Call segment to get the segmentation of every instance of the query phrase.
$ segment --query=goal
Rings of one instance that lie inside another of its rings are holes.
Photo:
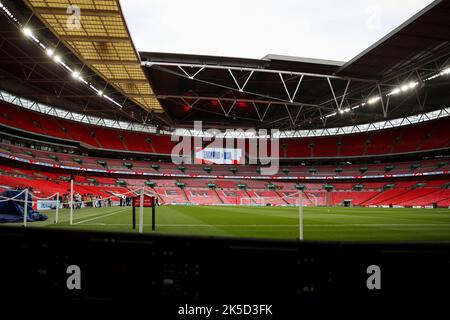
[[[299,198],[298,193],[294,194],[296,195],[285,197],[244,197],[240,198],[240,205],[245,206],[299,206],[300,199]],[[315,199],[310,200],[303,195],[303,201],[302,206],[317,206]]]
[[[300,202],[299,195],[298,193],[293,193],[292,195],[283,197],[244,197],[240,198],[239,204],[242,206],[289,206],[298,207]],[[317,207],[321,202],[320,198],[313,194],[309,194],[303,193],[302,198],[302,206],[307,207]]]

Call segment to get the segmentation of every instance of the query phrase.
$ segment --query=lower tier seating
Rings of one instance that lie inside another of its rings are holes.
[[[145,187],[157,194],[163,204],[170,204],[189,203],[203,205],[294,205],[299,204],[299,195],[296,189],[300,182],[286,182],[244,179],[218,179],[214,180],[198,179],[183,180],[169,179],[155,179],[151,181],[138,177],[126,179],[100,176],[88,176],[76,175],[74,181],[74,192],[105,198],[140,188]],[[421,180],[403,181],[392,181],[388,179],[383,182],[371,182],[363,184],[358,182],[338,183],[302,183],[304,190],[302,201],[305,206],[337,206],[347,204],[358,206],[375,206],[426,207],[431,206],[450,207],[450,197],[449,180],[442,179],[425,181],[422,176]],[[51,172],[37,171],[0,165],[0,191],[16,188],[32,188],[32,193],[38,197],[49,197],[57,192],[62,195],[70,192],[69,175]],[[332,188],[330,192],[325,191],[326,186]],[[209,188],[208,183],[211,187],[213,182],[216,188]]]

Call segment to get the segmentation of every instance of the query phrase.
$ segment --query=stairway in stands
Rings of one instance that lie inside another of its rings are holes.
[[[120,141],[122,146],[124,149],[124,150],[128,151],[129,149],[123,137],[123,135],[122,137],[119,133],[118,138],[119,142]]]
[[[165,204],[165,202],[162,196],[153,188],[152,189],[152,190],[157,197],[158,199],[158,203],[161,205]]]
[[[312,207],[316,205],[315,204],[310,198],[307,192],[303,192],[303,201],[305,201],[304,205],[307,205]]]
[[[242,189],[242,190],[245,194],[247,198],[248,197],[250,201],[251,201],[255,202],[246,189]]]
[[[364,201],[359,204],[361,206],[365,206],[369,203],[374,203],[372,202],[380,196],[380,195],[384,193],[384,190],[382,190],[377,193],[377,194],[370,198]]]
[[[152,151],[152,153],[156,153],[156,150],[153,144],[151,139],[150,138],[146,138],[146,141],[149,145]]]
[[[275,192],[284,202],[284,203],[289,204],[289,203],[276,189]]]
[[[371,202],[366,202],[366,204],[371,205],[383,205],[389,204],[389,201],[396,198],[401,196],[409,192],[411,190],[409,189],[400,190],[398,189],[389,189],[391,190],[386,190],[386,191],[379,194],[372,198]],[[392,193],[394,193],[389,195],[381,200],[378,199],[383,196],[388,192]],[[389,192],[391,191],[399,191],[397,192]],[[373,200],[377,199],[377,201]]]
[[[184,188],[181,188],[182,192],[182,193],[184,197],[187,202],[190,202],[190,199],[188,197],[186,192]]]
[[[220,196],[216,189],[214,188],[213,190],[217,197],[221,203],[222,204],[224,204],[224,202],[222,198]]]
[[[95,132],[91,131],[89,133],[95,141],[100,148],[104,148],[103,146],[95,134]]]

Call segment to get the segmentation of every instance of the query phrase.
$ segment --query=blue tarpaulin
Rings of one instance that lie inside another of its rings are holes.
[[[0,193],[1,198],[0,207],[0,222],[22,222],[24,218],[24,208],[25,192],[19,195],[17,198],[10,200],[4,198],[13,198],[23,191],[19,190],[8,190]],[[32,199],[30,195],[28,195],[27,218],[27,222],[40,221],[47,220],[48,217],[44,214],[42,214],[34,210],[32,206]]]

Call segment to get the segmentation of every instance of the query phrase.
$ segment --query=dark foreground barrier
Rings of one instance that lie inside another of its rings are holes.
[[[329,243],[170,236],[89,232],[34,228],[0,227],[2,250],[0,268],[2,301],[12,300],[41,301],[57,305],[64,302],[86,303],[112,301],[116,306],[131,305],[133,309],[143,305],[149,313],[162,312],[166,318],[175,318],[190,312],[211,312],[210,316],[184,317],[183,319],[225,318],[228,312],[247,320],[251,312],[258,312],[258,319],[273,318],[285,318],[312,308],[323,311],[330,305],[344,307],[369,306],[373,310],[389,304],[398,306],[405,301],[409,306],[415,301],[425,304],[447,299],[450,282],[450,244],[391,244]]]

